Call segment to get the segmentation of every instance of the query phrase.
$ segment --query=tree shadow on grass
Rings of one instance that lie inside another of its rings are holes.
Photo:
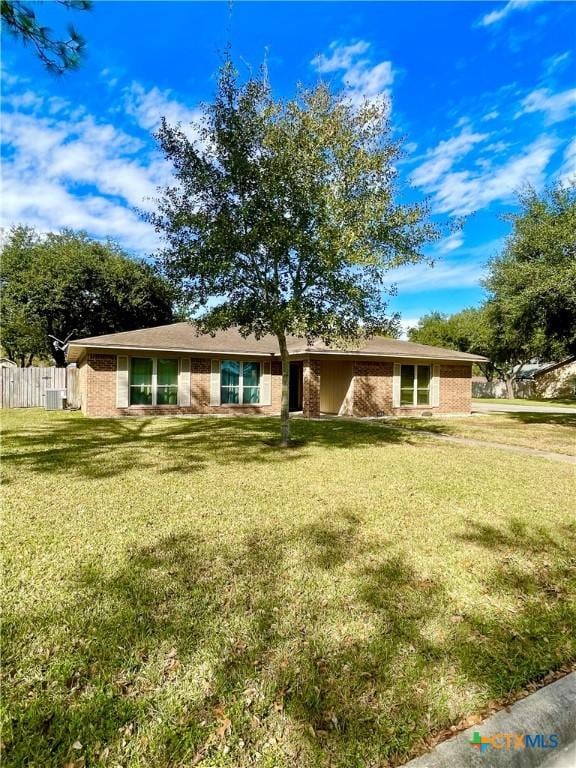
[[[463,545],[501,550],[501,565],[485,575],[486,594],[502,597],[515,610],[495,609],[482,596],[457,624],[450,621],[454,609],[449,584],[418,572],[407,555],[391,554],[362,535],[360,520],[345,510],[335,510],[332,519],[284,532],[263,526],[232,541],[199,532],[168,536],[127,551],[125,561],[112,571],[95,561],[66,575],[59,602],[6,618],[4,638],[5,702],[11,710],[3,765],[60,766],[80,755],[84,765],[203,766],[338,766],[399,764],[433,731],[446,727],[454,719],[454,707],[435,683],[450,669],[489,698],[502,696],[568,659],[574,643],[574,608],[561,603],[569,595],[570,561],[576,531],[567,524],[560,542],[543,529],[530,530],[517,523],[504,530],[474,525],[460,539]],[[444,630],[440,637],[430,630],[440,622]]]
[[[270,463],[305,460],[309,447],[322,446],[331,449],[412,443],[411,438],[401,431],[360,422],[314,421],[294,420],[292,429],[298,445],[288,451],[271,445],[278,434],[280,420],[260,417],[230,418],[199,417],[195,418],[101,419],[87,419],[67,414],[59,418],[27,425],[21,430],[7,430],[4,434],[3,459],[6,465],[42,473],[60,473],[94,479],[118,476],[136,468],[161,473],[197,471],[211,463],[225,464]]]
[[[576,662],[576,523],[568,522],[552,533],[542,526],[530,526],[521,521],[511,520],[505,529],[490,525],[473,525],[468,533],[459,536],[461,541],[499,553],[499,565],[486,574],[484,595],[479,597],[479,608],[468,612],[460,629],[460,666],[469,679],[488,686],[496,697],[507,696],[517,687],[540,677],[569,661]],[[480,604],[487,598],[504,607],[497,610]]]
[[[511,420],[526,424],[546,424],[572,427],[576,428],[576,414],[572,413],[537,413],[515,412],[507,412],[505,415]]]
[[[58,608],[40,608],[34,615],[10,617],[4,643],[12,721],[6,735],[5,766],[21,765],[31,760],[46,766],[61,766],[76,755],[73,744],[80,743],[84,764],[124,764],[180,766],[198,763],[238,766],[254,765],[255,755],[269,754],[267,765],[351,765],[396,754],[421,735],[429,702],[424,691],[409,688],[410,681],[421,678],[413,656],[429,645],[421,636],[421,627],[434,612],[439,587],[431,583],[424,588],[410,567],[397,558],[380,558],[377,564],[358,572],[354,609],[365,613],[366,630],[362,635],[349,628],[340,635],[346,610],[337,594],[307,587],[303,557],[326,573],[371,550],[353,535],[357,522],[344,514],[341,524],[301,528],[288,539],[271,530],[249,534],[234,546],[195,535],[172,536],[130,552],[125,566],[110,576],[95,563],[72,576],[66,601]],[[393,722],[409,716],[421,720],[420,728],[407,724],[405,734],[395,733]],[[24,659],[21,653],[36,635],[46,654],[39,662],[36,648]],[[400,679],[407,687],[400,703],[391,694]],[[295,551],[301,559],[298,575],[293,575]]]

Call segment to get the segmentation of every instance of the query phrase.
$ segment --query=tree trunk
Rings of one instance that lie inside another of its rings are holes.
[[[514,399],[515,394],[513,384],[514,379],[514,375],[506,374],[505,377],[506,390],[508,399]]]
[[[56,367],[66,367],[66,358],[65,351],[59,348],[53,347],[52,354]]]
[[[286,340],[284,333],[278,333],[277,336],[279,344],[282,367],[281,415],[281,430],[280,447],[288,447],[290,440],[289,403],[289,388],[290,362]]]

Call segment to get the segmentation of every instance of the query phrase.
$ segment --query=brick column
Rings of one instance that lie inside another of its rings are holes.
[[[117,414],[116,403],[116,378],[117,356],[113,355],[91,353],[87,355],[85,379],[86,404],[85,413],[90,416],[112,416]]]
[[[320,416],[320,362],[317,360],[312,360],[308,358],[303,361],[303,415],[307,418],[313,418]]]

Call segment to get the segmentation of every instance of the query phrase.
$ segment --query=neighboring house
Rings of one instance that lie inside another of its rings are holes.
[[[533,372],[530,377],[534,384],[535,393],[540,397],[547,398],[572,398],[576,400],[576,355],[556,363],[550,363],[542,365]]]
[[[515,368],[516,375],[513,384],[516,397],[528,399],[534,397],[546,399],[561,398],[576,399],[576,355],[559,362],[531,362]],[[482,376],[473,376],[472,381],[472,397],[507,398],[507,390],[505,382],[498,379],[488,381]]]
[[[0,368],[13,368],[17,367],[17,364],[9,359],[5,357],[0,357]]]
[[[192,324],[184,322],[170,325],[70,341],[67,360],[78,363],[82,409],[88,416],[106,416],[159,414],[279,414],[281,399],[281,363],[276,339],[270,336],[258,340],[253,337],[244,338],[234,329],[210,335],[199,335]],[[367,417],[398,414],[469,413],[471,408],[471,371],[473,362],[485,362],[485,357],[383,337],[376,337],[354,349],[327,348],[321,341],[309,346],[304,339],[290,338],[290,410],[308,417],[318,417],[321,413]]]

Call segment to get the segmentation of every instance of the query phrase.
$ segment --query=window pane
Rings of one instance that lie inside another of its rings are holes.
[[[415,365],[401,365],[401,388],[400,405],[414,405],[414,383]]]
[[[130,383],[130,405],[152,405],[152,377],[153,361],[149,358],[131,358]]]
[[[178,394],[178,390],[177,386],[159,386],[157,389],[157,405],[177,405]]]
[[[221,404],[239,404],[239,386],[235,387],[224,387],[224,385],[221,389]]]
[[[230,386],[239,386],[240,364],[238,361],[223,361],[221,365],[221,387]]]
[[[417,405],[430,405],[430,396],[429,389],[422,389],[418,388],[417,393]]]
[[[131,358],[131,385],[146,385],[151,386],[152,380],[153,361],[149,358]]]
[[[144,385],[130,386],[130,405],[152,405],[152,387]]]
[[[243,404],[258,404],[260,400],[259,391],[259,387],[246,387],[246,385],[243,389]]]
[[[413,388],[414,382],[415,365],[401,365],[401,389],[408,388]]]
[[[170,385],[171,386],[177,386],[178,380],[178,361],[174,359],[157,359],[157,382],[158,386]]]
[[[243,383],[244,387],[256,387],[259,385],[260,371],[260,364],[256,362],[243,363]]]
[[[401,393],[400,402],[401,405],[413,405],[413,401],[414,393],[413,387],[401,389]]]
[[[417,373],[417,384],[418,388],[424,389],[428,387],[430,383],[430,366],[418,366]]]

